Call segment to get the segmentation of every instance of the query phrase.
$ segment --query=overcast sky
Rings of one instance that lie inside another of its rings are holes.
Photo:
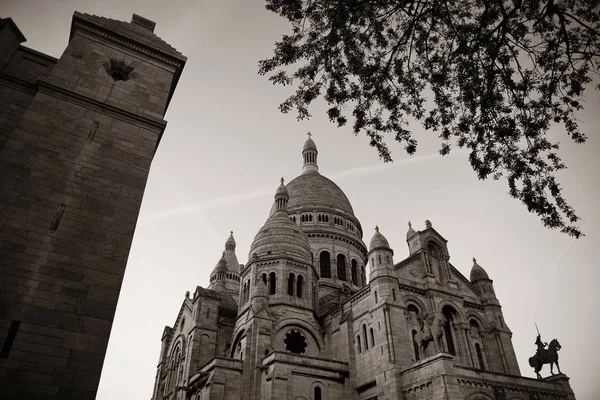
[[[319,170],[344,189],[364,230],[367,244],[377,223],[395,251],[396,262],[409,255],[405,237],[409,219],[416,230],[423,229],[426,218],[447,239],[452,264],[468,278],[474,256],[492,278],[507,322],[513,333],[513,341],[523,376],[535,376],[527,360],[535,353],[536,321],[544,340],[560,339],[560,369],[570,377],[577,399],[597,399],[600,392],[600,350],[596,333],[600,331],[598,247],[600,234],[600,190],[598,168],[600,114],[598,93],[588,92],[587,109],[578,116],[589,143],[582,146],[572,145],[559,126],[551,135],[563,143],[562,155],[570,169],[559,175],[565,196],[582,218],[580,225],[587,236],[577,241],[543,227],[537,216],[528,213],[524,206],[508,196],[506,182],[479,181],[468,164],[466,154],[457,152],[444,158],[435,155],[439,143],[435,134],[414,126],[419,143],[418,155],[408,158],[399,146],[391,146],[396,163],[382,165],[366,137],[350,135],[349,128],[339,130],[325,118],[323,102],[315,105],[311,121],[297,122],[294,115],[281,115],[276,107],[291,89],[275,87],[257,73],[257,61],[270,55],[274,42],[287,28],[287,23],[264,9],[263,1],[133,0],[1,0],[3,17],[12,17],[28,40],[24,45],[59,58],[66,45],[74,10],[129,21],[133,12],[157,22],[156,33],[189,58],[165,119],[169,122],[152,166],[122,288],[97,398],[101,400],[125,399],[148,400],[152,394],[163,328],[173,324],[187,290],[193,292],[196,285],[207,286],[209,274],[219,259],[230,230],[234,230],[239,261],[245,263],[252,239],[267,218],[281,175],[289,181],[301,172],[301,148],[310,130],[319,149]],[[541,370],[544,376],[549,374],[548,364]]]

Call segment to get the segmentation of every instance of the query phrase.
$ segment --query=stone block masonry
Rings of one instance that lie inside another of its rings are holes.
[[[0,70],[0,91],[2,95],[0,116],[0,347],[0,399],[95,399],[113,319],[150,165],[166,124],[162,119],[186,59],[156,36],[149,27],[75,13],[69,45],[59,60],[46,58],[48,68],[19,75],[11,62],[28,49],[13,42],[24,38],[1,31],[13,27],[6,22],[0,25],[4,64]],[[126,79],[104,66],[112,60],[123,60],[136,73]],[[14,49],[13,57],[5,56],[6,49]]]

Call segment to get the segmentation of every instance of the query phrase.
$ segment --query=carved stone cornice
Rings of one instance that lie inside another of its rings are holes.
[[[465,285],[470,288],[473,292],[479,296],[480,295],[481,295],[480,291],[463,275],[454,267],[449,263],[448,265],[452,274],[453,274]]]
[[[550,390],[543,390],[517,385],[512,385],[497,383],[461,378],[456,378],[459,385],[476,388],[507,391],[519,393],[526,393],[535,398],[542,398],[565,399],[569,396],[565,393],[562,393]]]
[[[70,37],[71,39],[76,29],[80,29],[92,33],[97,36],[107,39],[112,42],[119,44],[125,47],[146,55],[178,68],[182,68],[187,58],[183,55],[176,57],[165,52],[136,40],[124,36],[110,30],[78,17],[76,13],[73,18],[73,24],[72,24]]]
[[[464,306],[469,308],[473,308],[479,310],[483,310],[483,306],[475,303],[470,302],[465,300],[463,303]]]
[[[420,258],[420,253],[414,253],[405,259],[396,264],[394,267],[395,270],[402,268],[411,264],[415,261]]]
[[[359,250],[362,255],[366,257],[368,252],[365,244],[360,241],[345,235],[339,234],[330,233],[330,232],[324,233],[309,232],[305,234],[308,237],[320,237],[329,238],[341,241],[352,245]]]
[[[422,296],[425,296],[426,294],[426,290],[402,284],[398,284],[399,288],[401,291],[410,292],[418,294]]]
[[[77,104],[91,110],[99,112],[130,123],[154,130],[159,130],[161,136],[167,125],[166,121],[156,118],[135,114],[77,93],[67,90],[52,84],[44,79],[38,79],[38,91],[59,99]]]

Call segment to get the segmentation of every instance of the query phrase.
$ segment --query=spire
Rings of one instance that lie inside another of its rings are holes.
[[[412,227],[412,225],[410,221],[408,223],[408,227],[409,227],[407,232],[406,237],[407,240],[411,238],[411,237],[417,233],[415,231]]]
[[[304,162],[303,166],[302,173],[313,172],[318,172],[317,155],[318,153],[316,145],[311,137],[313,135],[308,131],[308,138],[304,144],[302,153]]]
[[[235,240],[233,236],[233,231],[230,231],[230,235],[225,244],[225,251],[228,252],[235,252],[236,244]]]
[[[275,211],[276,209],[275,215],[279,212],[285,212],[287,215],[287,205],[289,198],[288,191],[284,183],[284,179],[282,176],[280,185],[277,189],[275,195]]]

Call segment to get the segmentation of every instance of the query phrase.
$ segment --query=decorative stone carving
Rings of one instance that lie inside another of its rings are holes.
[[[137,76],[132,72],[136,67],[130,66],[125,60],[120,60],[110,59],[109,61],[102,64],[105,69],[110,76],[116,81],[126,81]]]

